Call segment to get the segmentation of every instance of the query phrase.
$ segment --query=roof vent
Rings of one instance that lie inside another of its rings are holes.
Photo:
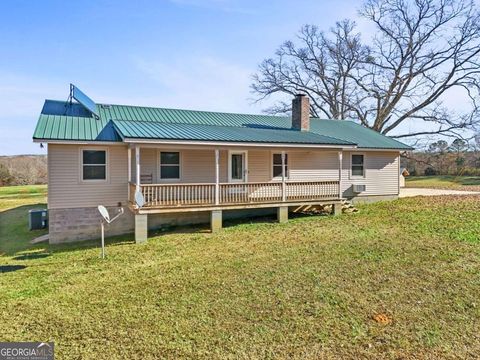
[[[111,108],[111,105],[109,104],[102,104],[100,105],[102,109],[106,109]]]

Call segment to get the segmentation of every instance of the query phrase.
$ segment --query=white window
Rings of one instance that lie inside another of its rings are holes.
[[[165,180],[180,180],[180,152],[160,152],[160,179]]]
[[[282,154],[280,153],[274,153],[273,156],[273,169],[272,173],[274,178],[278,177],[282,177]],[[285,154],[285,177],[289,176],[288,175],[288,154]]]
[[[364,155],[362,154],[352,154],[351,159],[351,176],[354,177],[364,177],[365,173],[364,162]]]
[[[82,180],[86,181],[97,180],[107,180],[107,154],[106,150],[84,149],[86,150],[82,150],[81,156],[82,162]]]

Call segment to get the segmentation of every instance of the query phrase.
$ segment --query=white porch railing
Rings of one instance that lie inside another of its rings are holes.
[[[139,186],[144,198],[146,208],[194,207],[220,205],[235,205],[261,203],[273,203],[339,199],[339,181],[314,181],[302,182],[298,181],[254,183],[220,183],[217,196],[216,183],[176,184],[147,184]],[[136,184],[130,182],[130,201],[133,205]]]

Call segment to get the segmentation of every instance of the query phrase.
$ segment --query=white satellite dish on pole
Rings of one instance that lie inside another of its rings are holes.
[[[107,223],[110,222],[110,219],[108,211],[104,206],[100,205],[99,204],[98,209],[99,211],[102,216],[107,222]]]
[[[138,208],[142,208],[144,206],[145,202],[143,195],[140,191],[136,191],[135,194],[135,201]]]
[[[105,223],[108,224],[112,223],[114,221],[124,213],[123,207],[118,210],[118,214],[112,218],[110,218],[108,211],[105,206],[101,205],[98,206],[98,211],[99,211],[103,218],[101,221],[101,235],[102,255],[102,259],[106,258],[105,257],[105,252],[104,231],[104,227]]]

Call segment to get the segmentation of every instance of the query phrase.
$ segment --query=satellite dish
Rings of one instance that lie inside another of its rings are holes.
[[[110,217],[108,211],[103,205],[99,205],[98,208],[98,210],[102,216],[107,222],[108,223],[110,223]]]
[[[123,208],[119,208],[117,215],[116,215],[112,218],[110,218],[108,211],[105,206],[102,205],[98,205],[98,210],[102,216],[104,220],[101,221],[101,233],[102,259],[106,258],[105,257],[105,248],[104,233],[105,221],[107,225],[111,223],[121,216],[124,212]]]
[[[136,191],[135,194],[135,199],[136,205],[140,208],[144,206],[145,202],[143,195],[140,191]]]

